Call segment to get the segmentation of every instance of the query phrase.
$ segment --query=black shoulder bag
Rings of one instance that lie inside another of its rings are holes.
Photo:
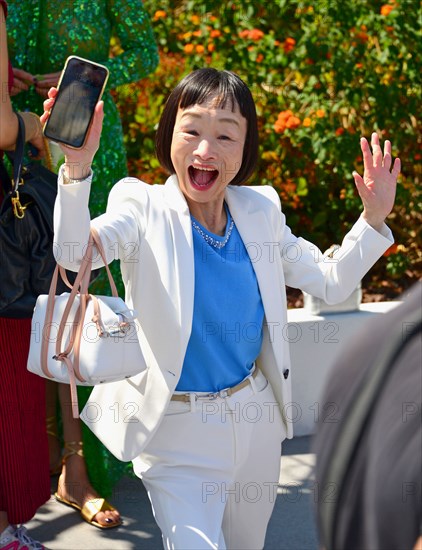
[[[53,212],[57,191],[57,175],[35,161],[23,166],[25,138],[25,130],[22,118],[18,114],[19,130],[15,153],[6,153],[13,166],[13,179],[10,178],[2,160],[0,160],[0,180],[4,195],[0,208],[0,317],[30,318],[38,295],[47,293],[56,264],[53,254]],[[63,292],[67,288],[63,286],[57,293]]]

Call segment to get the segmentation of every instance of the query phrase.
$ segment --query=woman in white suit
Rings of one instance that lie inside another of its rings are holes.
[[[391,171],[391,144],[387,141],[382,152],[376,133],[372,137],[372,153],[365,138],[361,143],[365,166],[364,177],[353,175],[364,205],[362,215],[345,238],[334,262],[325,263],[321,253],[310,243],[293,235],[287,226],[276,191],[270,187],[245,187],[257,161],[258,141],[255,107],[249,89],[234,73],[207,68],[195,71],[180,82],[168,99],[157,131],[157,155],[170,176],[165,185],[148,185],[133,178],[124,178],[111,190],[106,213],[91,221],[88,209],[92,161],[100,139],[103,106],[99,102],[88,140],[82,150],[63,149],[67,159],[60,172],[55,224],[58,259],[64,267],[77,270],[91,225],[98,230],[109,260],[119,257],[126,290],[126,302],[138,312],[139,341],[146,359],[147,370],[126,381],[95,387],[81,417],[118,458],[133,461],[134,470],[146,486],[166,548],[185,549],[220,548],[262,549],[276,494],[282,439],[292,436],[290,368],[286,337],[286,284],[302,289],[331,303],[346,299],[369,268],[394,241],[383,221],[392,209],[400,163],[397,159]],[[52,89],[45,103],[44,123],[54,102],[56,89]]]

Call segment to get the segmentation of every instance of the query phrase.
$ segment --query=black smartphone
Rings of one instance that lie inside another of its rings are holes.
[[[46,137],[55,142],[59,142],[74,148],[79,148],[83,147],[93,116],[96,104],[100,100],[108,78],[109,70],[104,66],[77,56],[69,56],[66,61],[58,86],[58,92],[52,109],[43,130]]]

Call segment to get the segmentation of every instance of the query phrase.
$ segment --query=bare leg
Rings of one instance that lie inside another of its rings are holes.
[[[46,383],[46,416],[49,452],[50,475],[55,475],[60,473],[61,471],[62,454],[61,443],[58,436],[57,417],[58,383],[47,380]]]
[[[0,533],[1,533],[7,528],[9,524],[8,519],[7,512],[3,511],[0,511]]]
[[[72,415],[70,393],[70,389],[68,385],[62,384],[58,384],[59,397],[61,406],[65,447],[62,472],[59,481],[57,492],[59,496],[77,504],[82,507],[87,500],[101,498],[91,485],[88,476],[85,460],[83,456],[82,435],[82,428],[80,419],[74,419]],[[108,526],[112,523],[117,523],[121,520],[118,510],[108,511],[96,513],[95,520],[102,525]]]

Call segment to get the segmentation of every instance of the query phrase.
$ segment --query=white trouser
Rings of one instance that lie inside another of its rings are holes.
[[[281,443],[286,435],[279,409],[270,386],[261,372],[254,380],[249,378],[250,384],[230,397],[193,400],[189,403],[171,401],[167,412],[158,430],[144,452],[133,461],[134,471],[142,480],[148,492],[155,519],[162,532],[164,548],[178,550],[225,549],[242,550],[263,548],[267,526],[274,506],[278,486],[280,467]]]

